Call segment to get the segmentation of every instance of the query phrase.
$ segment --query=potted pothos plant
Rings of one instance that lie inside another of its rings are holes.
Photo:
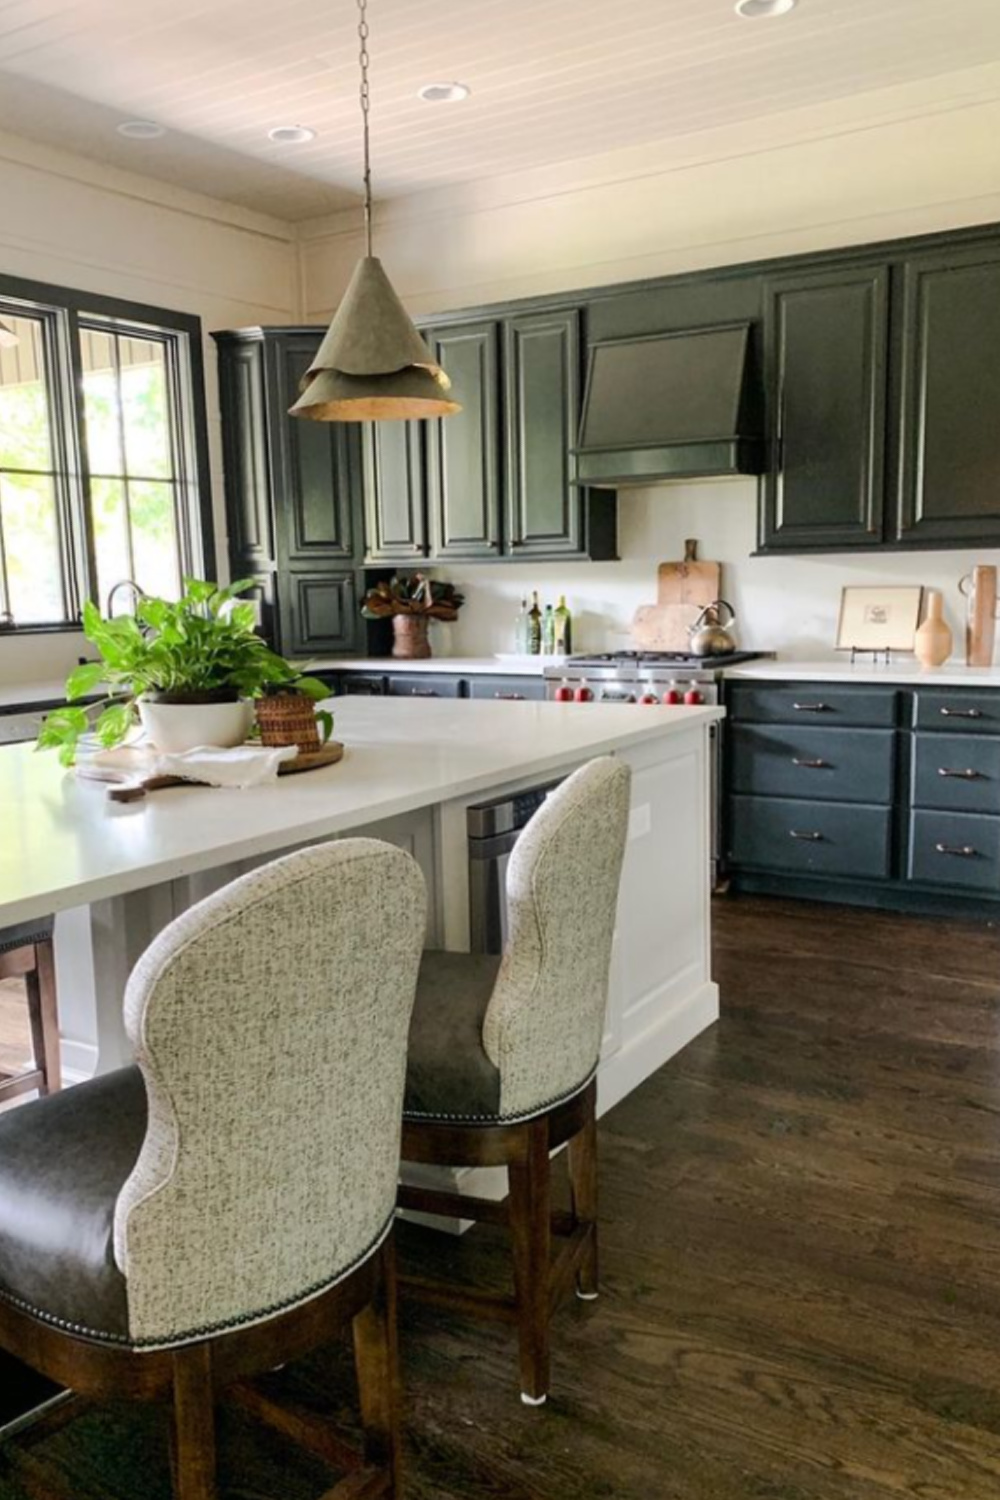
[[[39,748],[56,748],[64,766],[74,762],[80,737],[92,731],[101,747],[110,748],[122,742],[140,721],[154,747],[164,752],[179,752],[206,745],[226,747],[243,743],[253,726],[255,700],[273,692],[291,693],[313,705],[330,694],[328,686],[272,651],[256,632],[255,608],[237,597],[254,585],[251,579],[227,585],[185,577],[183,597],[176,601],[146,596],[137,603],[136,614],[105,618],[90,601],[83,610],[83,633],[98,651],[100,660],[77,666],[66,681],[67,706],[47,714],[38,741]],[[313,710],[327,740],[332,731],[334,719],[326,710]],[[102,700],[84,707],[76,703],[103,685],[109,690]]]

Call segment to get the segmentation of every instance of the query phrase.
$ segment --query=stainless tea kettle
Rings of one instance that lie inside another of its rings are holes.
[[[690,649],[695,656],[704,657],[727,654],[736,650],[736,642],[731,630],[736,620],[735,611],[727,601],[720,598],[704,608],[690,628]],[[724,608],[728,613],[729,619],[723,623],[720,612]]]

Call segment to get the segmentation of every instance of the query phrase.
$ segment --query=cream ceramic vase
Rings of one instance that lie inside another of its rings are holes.
[[[181,753],[203,747],[229,748],[245,742],[253,722],[253,705],[244,699],[237,702],[178,703],[160,702],[140,697],[138,704],[140,720],[151,744],[162,753]]]
[[[943,597],[939,590],[928,590],[926,617],[915,633],[914,650],[917,659],[925,669],[939,667],[949,659],[953,648],[953,633],[943,617]]]

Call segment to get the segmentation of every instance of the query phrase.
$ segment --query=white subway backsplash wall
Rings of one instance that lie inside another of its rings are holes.
[[[537,588],[542,603],[555,603],[564,592],[574,616],[574,649],[590,650],[630,647],[629,626],[638,605],[655,602],[658,562],[683,557],[685,537],[698,538],[700,557],[722,563],[722,592],[736,610],[739,644],[801,659],[827,655],[834,650],[841,589],[844,585],[919,584],[943,591],[946,617],[955,634],[955,660],[964,658],[964,601],[958,590],[959,579],[977,562],[1000,565],[1000,550],[866,553],[755,557],[757,485],[755,480],[730,479],[677,483],[619,495],[619,562],[516,565],[454,563],[435,572],[462,586],[467,600],[455,625],[435,626],[431,640],[436,655],[478,656],[513,650],[514,621],[521,598]]]

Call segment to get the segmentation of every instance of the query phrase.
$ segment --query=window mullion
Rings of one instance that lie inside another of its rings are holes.
[[[78,314],[73,307],[66,312],[68,332],[67,342],[70,379],[70,401],[67,414],[67,435],[70,446],[68,450],[75,460],[69,472],[68,487],[68,503],[74,529],[76,565],[72,571],[73,617],[78,617],[86,600],[97,599],[96,551],[91,510],[89,458],[87,437],[81,332]]]

